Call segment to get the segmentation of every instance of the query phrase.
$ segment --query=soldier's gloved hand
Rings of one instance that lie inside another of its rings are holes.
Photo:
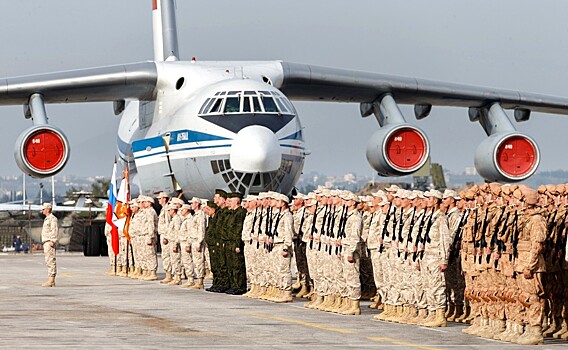
[[[530,270],[526,269],[523,271],[523,275],[525,279],[531,279],[533,278],[533,274]]]
[[[283,250],[282,252],[282,256],[286,258],[287,256],[288,258],[288,250]]]
[[[177,247],[175,247],[171,250],[175,253],[178,253],[178,251]]]
[[[147,245],[150,245],[151,246],[153,242],[152,241],[151,239],[147,241]]]
[[[197,252],[201,252],[201,246],[197,246],[196,250]]]
[[[447,269],[447,265],[445,264],[440,264],[439,267],[440,267],[440,271],[443,272]]]
[[[162,241],[163,244],[166,245],[168,244],[168,241],[165,237]]]
[[[239,247],[236,247],[235,250],[235,251],[238,255],[241,251]]]
[[[347,261],[350,263],[354,263],[354,261],[353,256],[348,255],[347,257]]]
[[[56,247],[56,246],[55,242],[51,241],[50,243],[51,247],[55,249]]]
[[[189,253],[191,252],[191,247],[190,246],[186,246],[185,249],[186,252]]]

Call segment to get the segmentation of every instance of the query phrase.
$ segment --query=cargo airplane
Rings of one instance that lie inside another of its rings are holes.
[[[478,122],[488,136],[475,152],[475,165],[479,174],[489,181],[514,182],[525,180],[535,172],[540,160],[539,145],[529,136],[517,130],[504,110],[513,110],[516,123],[528,120],[532,112],[568,114],[568,98],[481,87],[279,61],[182,61],[179,56],[174,0],[152,0],[153,17],[154,61],[0,79],[0,105],[24,105],[24,117],[33,119],[33,125],[21,134],[15,145],[15,160],[24,173],[36,177],[50,177],[63,169],[69,157],[69,142],[61,130],[47,122],[46,104],[96,102],[113,102],[115,114],[121,116],[117,134],[118,155],[123,165],[130,164],[133,192],[150,193],[163,190],[170,192],[183,191],[186,195],[210,198],[217,187],[246,194],[269,190],[290,193],[299,179],[307,154],[301,124],[291,100],[358,103],[362,117],[374,116],[379,124],[376,132],[368,141],[366,155],[370,165],[382,176],[396,176],[412,174],[424,165],[429,157],[430,145],[426,133],[409,122],[399,108],[400,104],[413,105],[416,119],[426,118],[434,106],[467,107],[471,121]]]

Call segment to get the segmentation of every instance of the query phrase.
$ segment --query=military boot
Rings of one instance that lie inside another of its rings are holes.
[[[398,323],[402,323],[402,320],[406,318],[409,312],[409,310],[408,306],[402,306],[402,312],[394,319],[392,319],[393,322]]]
[[[276,302],[281,303],[286,303],[291,302],[293,301],[292,292],[292,291],[283,290],[278,299],[276,299]]]
[[[480,336],[487,339],[494,339],[494,337],[498,334],[505,332],[506,328],[506,324],[505,320],[502,320],[497,319],[493,320],[490,320],[490,324],[491,326],[489,330],[487,332],[481,333],[478,335]]]
[[[253,295],[251,295],[251,298],[260,299],[262,295],[264,295],[266,293],[267,289],[267,287],[263,286],[259,286],[258,291]]]
[[[211,271],[207,271],[207,272],[204,278],[206,280],[211,280],[213,279],[213,275]]]
[[[418,310],[415,306],[411,305],[412,306],[408,306],[408,311],[405,317],[400,320],[400,323],[408,324],[418,316]]]
[[[324,308],[328,307],[330,303],[331,295],[324,295],[323,298],[323,302],[315,307],[313,308],[317,310],[322,310],[323,312],[323,308]]]
[[[350,308],[345,311],[344,311],[340,314],[347,315],[361,315],[360,302],[359,300],[355,300],[349,299],[350,307]]]
[[[173,279],[173,280],[166,284],[171,285],[182,285],[181,274],[176,274]]]
[[[301,287],[300,291],[296,294],[296,297],[301,298],[308,294],[309,292],[309,291],[308,287],[306,283],[301,283]]]
[[[542,335],[544,336],[542,337],[550,337],[555,333],[561,328],[562,318],[558,317],[553,317],[550,324],[546,331],[543,331]]]
[[[391,305],[387,304],[384,304],[384,308],[382,312],[374,316],[373,315],[373,319],[383,321],[388,317],[391,310]]]
[[[148,275],[148,270],[145,270],[143,269],[141,274],[136,278],[139,280],[144,280]]]
[[[453,303],[449,303],[448,308],[445,314],[445,318],[447,319],[454,314],[455,310],[455,305]]]
[[[282,289],[278,288],[276,288],[275,291],[276,292],[272,294],[268,300],[274,302],[279,302],[279,301],[283,296],[284,291]]]
[[[457,319],[463,315],[463,305],[455,305],[454,313],[447,318],[447,321],[453,322],[457,322],[456,319]]]
[[[396,306],[395,310],[393,314],[393,315],[386,319],[387,321],[392,322],[397,322],[398,319],[401,318],[404,312],[404,307],[401,305],[397,306]]]
[[[141,275],[142,271],[140,267],[136,267],[134,273],[129,277],[132,279],[136,279]]]
[[[115,268],[112,264],[109,268],[109,270],[105,272],[105,275],[111,276],[115,276]]]
[[[127,276],[126,271],[126,266],[119,266],[117,272],[117,276],[121,277],[125,277]]]
[[[130,266],[128,270],[128,277],[133,278],[131,277],[135,274],[135,270],[136,270],[134,266]]]
[[[417,311],[416,317],[410,318],[405,322],[408,324],[416,325],[428,316],[428,312],[427,309],[423,308],[419,308],[421,309],[416,309]]]
[[[374,309],[378,309],[378,307],[380,303],[380,295],[377,294],[372,300],[373,301],[369,306],[368,304],[368,308]]]
[[[54,275],[50,275],[48,278],[48,281],[45,282],[40,286],[45,287],[55,287],[55,277]]]
[[[324,302],[324,297],[317,294],[314,294],[314,299],[310,302],[306,303],[304,306],[311,309],[317,309],[315,308]]]
[[[295,283],[293,284],[291,288],[293,289],[291,290],[295,290],[300,288],[302,283],[301,282],[299,279],[296,279]]]
[[[149,270],[147,273],[146,277],[142,280],[147,281],[154,281],[158,280],[158,278],[155,270]]]
[[[566,334],[568,334],[568,320],[566,319],[562,319],[559,330],[555,332],[552,336],[556,339],[562,339],[562,336]]]
[[[501,338],[506,337],[511,333],[512,325],[512,323],[508,320],[506,320],[505,323],[505,330],[499,333],[496,333],[493,337],[493,339],[498,340],[504,340]]]
[[[172,281],[172,273],[170,271],[166,271],[166,275],[165,278],[160,281],[161,284],[166,284]]]
[[[194,279],[192,278],[188,278],[187,282],[181,285],[182,288],[191,288],[195,283],[194,284]]]
[[[342,302],[338,309],[337,308],[336,313],[340,314],[345,311],[349,309],[350,307],[350,299],[346,297],[345,298],[341,298]]]
[[[527,326],[524,334],[514,342],[521,345],[541,345],[545,342],[542,333],[542,328],[539,324],[539,326]]]
[[[417,323],[419,325],[424,325],[427,323],[434,321],[436,315],[435,310],[427,310],[428,313],[426,317]]]
[[[252,294],[254,293],[256,286],[255,288],[255,284],[251,284],[251,288],[247,292],[242,295],[244,297],[248,297]]]
[[[337,297],[335,294],[331,294],[328,298],[328,302],[327,305],[320,307],[320,310],[328,312],[331,312],[331,308],[335,303],[335,301]]]
[[[445,316],[445,310],[442,308],[440,308],[435,310],[435,318],[431,321],[424,324],[424,326],[429,327],[445,327],[447,326],[447,322]]]
[[[337,297],[336,298],[335,302],[330,308],[330,312],[338,313],[342,306],[344,305],[345,301],[346,298],[339,296]]]
[[[523,329],[524,329],[523,325],[519,324],[520,323],[511,322],[510,332],[508,333],[509,334],[505,333],[501,336],[500,335],[500,340],[508,342],[512,342],[523,334]]]
[[[480,321],[480,323],[478,327],[474,329],[475,330],[471,333],[469,333],[473,335],[480,336],[484,332],[488,332],[490,329],[489,318],[485,317],[482,317]]]
[[[454,318],[454,322],[463,323],[469,317],[471,310],[471,309],[469,306],[465,305],[464,304],[462,316],[461,314],[459,317]]]

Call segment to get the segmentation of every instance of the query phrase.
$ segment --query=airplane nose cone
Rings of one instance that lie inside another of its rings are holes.
[[[269,129],[263,126],[253,125],[240,130],[235,137],[231,148],[230,157],[231,166],[235,171],[252,173],[261,172],[269,172],[278,170],[280,168],[282,155],[278,139],[274,133]]]

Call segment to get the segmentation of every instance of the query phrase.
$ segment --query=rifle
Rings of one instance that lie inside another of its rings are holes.
[[[420,253],[420,259],[423,259],[424,254],[426,245],[426,243],[430,243],[431,241],[429,234],[430,232],[431,227],[433,223],[433,218],[434,212],[432,212],[429,218],[429,220],[426,227],[426,230],[423,241],[423,249]]]
[[[341,239],[345,238],[346,236],[345,230],[347,218],[347,207],[345,204],[342,209],[342,211],[339,224],[338,233],[338,238]],[[339,255],[342,251],[342,246],[336,246],[335,253],[337,255]]]
[[[313,249],[313,237],[314,233],[316,230],[316,223],[318,204],[320,203],[316,202],[316,204],[313,216],[311,229],[310,240],[310,249]]]
[[[562,220],[562,221],[558,227],[557,231],[557,235],[555,245],[556,258],[558,265],[562,266],[563,257],[561,253],[565,252],[567,241],[567,235],[565,231],[566,227],[566,220],[568,215],[568,211],[567,209]]]
[[[494,249],[496,245],[499,245],[499,238],[498,240],[499,229],[501,226],[502,220],[506,209],[507,208],[503,207],[500,215],[494,228],[489,248],[490,253],[486,255],[486,263],[489,263],[491,258],[491,253]]]
[[[557,232],[556,227],[556,218],[558,210],[556,209],[555,208],[554,212],[550,212],[547,218],[547,236],[545,242],[545,250],[544,254],[546,260],[550,255],[550,254],[554,247],[553,241],[554,233]]]
[[[419,225],[419,229],[415,240],[414,246],[417,249],[418,245],[422,240],[422,234],[424,227],[426,216],[429,214],[425,211],[422,217]],[[413,258],[412,256],[413,262],[417,262],[416,261],[418,254],[417,250],[415,251],[413,253]]]
[[[262,229],[263,219],[262,210],[261,208],[260,217],[257,234],[257,249],[259,249],[260,243],[258,238],[262,235]],[[254,226],[253,227],[254,229]]]
[[[332,255],[332,251],[331,238],[335,236],[333,230],[335,226],[336,215],[335,214],[335,208],[333,208],[333,213],[330,212],[330,220],[328,220],[327,233],[328,240],[329,242],[326,246],[325,251],[329,253],[329,255]]]
[[[385,237],[388,232],[388,226],[390,221],[391,215],[391,213],[392,201],[389,205],[387,212],[387,214],[384,222],[383,225],[382,234],[381,232],[382,237],[381,242],[383,242],[380,246],[379,248],[379,252],[382,253],[384,249],[384,240]]]
[[[392,239],[393,243],[397,238],[396,236],[397,228],[397,218],[396,213],[398,208],[395,207],[394,210],[393,215],[392,232],[393,232]],[[401,207],[401,211],[399,215],[402,216],[403,210]]]
[[[463,228],[467,220],[469,212],[466,210],[462,216],[458,225],[458,227],[451,246],[450,249],[450,258],[449,260],[451,261],[458,258],[460,253],[461,248],[461,244],[463,233]]]
[[[402,243],[403,241],[402,232],[404,225],[403,212],[404,212],[403,208],[401,208],[401,212],[399,217],[398,228],[398,233],[397,238],[399,243]],[[400,249],[397,249],[397,254],[400,259],[400,255],[401,257]]]
[[[305,221],[306,212],[307,208],[305,207],[303,207],[302,217],[300,222],[299,229],[297,237],[297,243],[298,245],[301,244],[303,235],[302,228]]]
[[[479,258],[479,263],[480,265],[482,261],[482,257],[483,253],[487,247],[487,243],[485,235],[485,233],[487,229],[489,223],[487,219],[488,218],[488,214],[489,208],[487,207],[485,211],[485,214],[482,226],[481,236],[479,241],[480,253],[478,254]]]
[[[510,261],[517,258],[518,254],[517,246],[518,244],[518,237],[519,233],[518,226],[518,213],[516,210],[512,224],[513,228],[512,245],[513,253],[510,257]]]
[[[412,234],[413,228],[415,224],[415,220],[414,220],[416,212],[416,207],[413,207],[413,211],[411,221],[409,228],[409,231],[407,237],[407,245],[405,248],[405,253],[404,260],[406,261],[408,257],[409,252],[408,251],[408,242],[412,242]]]
[[[255,232],[254,231],[254,228],[256,224],[257,218],[258,208],[255,208],[255,212],[252,225],[251,233]],[[252,234],[250,240],[249,244],[252,244],[253,239],[252,238]],[[257,244],[258,246],[258,241]]]
[[[323,219],[321,224],[319,232],[320,236],[320,240],[318,244],[318,251],[321,251],[321,244],[322,236],[324,235],[326,222],[328,215],[329,208],[329,204],[326,204],[325,206]]]

